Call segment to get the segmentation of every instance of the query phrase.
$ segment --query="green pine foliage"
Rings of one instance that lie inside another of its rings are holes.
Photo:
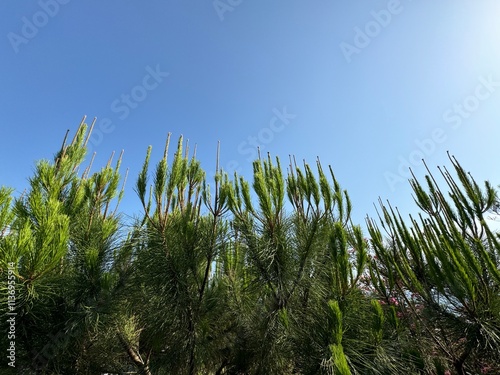
[[[423,182],[411,180],[415,203],[422,212],[407,219],[389,203],[380,205],[379,218],[367,218],[368,236],[351,219],[352,204],[347,192],[342,189],[331,168],[324,168],[320,162],[298,165],[293,157],[284,169],[280,160],[269,155],[254,161],[252,180],[220,170],[216,156],[216,175],[210,181],[188,143],[180,136],[173,154],[169,156],[170,134],[160,161],[152,162],[150,146],[134,186],[143,211],[133,224],[126,226],[119,208],[126,176],[120,176],[121,155],[93,173],[93,158],[85,166],[86,146],[92,130],[83,120],[70,143],[66,138],[52,161],[40,160],[29,182],[31,187],[17,198],[9,188],[0,187],[0,311],[4,317],[15,310],[16,369],[22,374],[101,374],[105,373],[170,374],[490,374],[499,373],[500,321],[500,236],[488,226],[487,217],[499,210],[497,191],[487,182],[483,188],[450,156],[454,174],[441,167],[442,184],[430,172]],[[0,349],[6,353],[11,341],[3,334]],[[0,372],[6,374],[13,369],[4,360]],[[6,333],[10,327],[6,317],[0,324]]]
[[[379,227],[372,220],[368,224],[377,260],[373,259],[371,275],[377,292],[385,297],[386,302],[398,301],[398,308],[405,319],[419,357],[429,366],[437,358],[459,374],[476,373],[483,371],[497,372],[500,361],[500,286],[499,282],[500,250],[499,235],[491,230],[486,221],[486,217],[498,200],[497,193],[487,181],[483,190],[454,158],[450,157],[456,178],[445,168],[439,170],[449,191],[443,191],[431,173],[426,178],[427,191],[421,183],[415,180],[411,181],[415,202],[422,211],[417,218],[410,216],[409,223],[405,222],[397,210],[389,205],[381,205],[380,224],[390,240],[384,243]]]
[[[118,195],[119,163],[114,168],[109,164],[99,172],[90,174],[90,165],[79,175],[79,169],[84,160],[89,133],[83,121],[71,143],[65,141],[52,162],[44,160],[38,163],[28,191],[9,205],[9,199],[6,189],[2,190],[2,210],[1,267],[4,271],[9,263],[14,265],[16,280],[15,294],[17,367],[28,371],[44,373],[70,373],[70,369],[82,373],[89,373],[108,362],[103,354],[97,359],[94,354],[103,343],[96,338],[106,328],[108,311],[111,307],[113,290],[116,284],[116,276],[112,268],[112,260],[116,251],[116,237],[120,223],[117,214],[111,208],[112,200]],[[7,305],[2,304],[2,313]]]

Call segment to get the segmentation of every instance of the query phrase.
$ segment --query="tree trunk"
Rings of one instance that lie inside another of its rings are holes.
[[[137,367],[141,375],[152,375],[150,370],[149,367],[149,353],[145,361],[142,358],[139,353],[134,350],[121,335],[118,335],[119,339],[127,353],[129,357],[132,361]]]

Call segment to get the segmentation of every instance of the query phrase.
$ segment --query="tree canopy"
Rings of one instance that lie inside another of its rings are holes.
[[[496,189],[487,181],[482,188],[451,155],[451,168],[438,168],[444,182],[440,184],[430,170],[424,181],[410,180],[419,215],[406,217],[389,203],[380,203],[377,217],[366,219],[367,233],[351,219],[352,203],[329,166],[300,164],[292,157],[284,169],[280,160],[267,155],[253,162],[253,182],[219,169],[211,182],[181,136],[170,160],[168,137],[162,159],[154,163],[149,149],[134,185],[143,210],[135,223],[126,226],[119,205],[124,191],[120,169],[122,157],[111,156],[106,166],[93,173],[92,160],[85,166],[86,146],[92,129],[83,120],[70,143],[66,137],[52,161],[38,161],[27,191],[17,198],[7,186],[0,189],[0,294],[3,332],[0,349],[8,358],[0,363],[2,374],[276,374],[492,374],[500,372],[500,236],[488,225],[487,216],[500,207]]]

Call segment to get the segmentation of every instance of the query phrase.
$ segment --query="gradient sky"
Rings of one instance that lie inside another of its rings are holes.
[[[488,179],[495,185],[500,185],[498,158],[500,127],[500,3],[496,0],[389,1],[207,0],[90,1],[52,0],[28,1],[3,0],[0,5],[0,107],[1,131],[0,154],[0,183],[22,192],[37,160],[54,156],[68,128],[73,135],[84,114],[89,122],[98,117],[90,149],[98,154],[93,170],[104,165],[111,152],[124,149],[123,172],[129,167],[130,173],[122,209],[129,214],[141,212],[133,188],[148,145],[153,145],[153,163],[160,158],[168,131],[175,142],[181,134],[198,147],[198,156],[208,173],[214,172],[217,142],[221,141],[221,164],[231,175],[235,169],[251,179],[251,161],[259,144],[263,153],[280,156],[286,166],[289,153],[314,165],[317,156],[325,166],[331,164],[341,185],[350,193],[354,206],[354,220],[360,224],[366,214],[374,214],[373,204],[380,197],[408,212],[413,209],[407,169],[410,165],[418,177],[426,173],[420,160],[423,156],[433,172],[438,165],[450,166],[446,152],[450,151],[479,182]]]

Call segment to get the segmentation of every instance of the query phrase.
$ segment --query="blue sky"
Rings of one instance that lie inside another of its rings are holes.
[[[313,164],[318,156],[324,165],[331,164],[341,185],[350,193],[354,206],[354,220],[360,224],[366,214],[374,214],[373,204],[380,196],[409,213],[413,208],[406,170],[410,165],[418,177],[426,174],[420,160],[423,156],[433,172],[438,165],[450,166],[445,152],[449,151],[480,181],[487,179],[497,186],[500,182],[498,159],[500,105],[500,4],[496,0],[421,2],[408,0],[372,1],[225,0],[189,1],[95,1],[53,0],[25,1],[3,0],[0,6],[0,111],[2,135],[0,146],[0,184],[24,190],[36,160],[51,157],[60,145],[67,128],[73,135],[82,117],[98,118],[90,149],[98,153],[94,169],[103,165],[112,151],[124,149],[123,168],[131,170],[122,209],[130,214],[140,212],[133,187],[148,145],[153,145],[154,162],[160,157],[168,131],[175,142],[181,134],[198,148],[197,154],[208,173],[214,170],[217,142],[221,141],[221,165],[232,174],[235,169],[251,179],[251,161],[257,145],[286,162],[290,153]]]

